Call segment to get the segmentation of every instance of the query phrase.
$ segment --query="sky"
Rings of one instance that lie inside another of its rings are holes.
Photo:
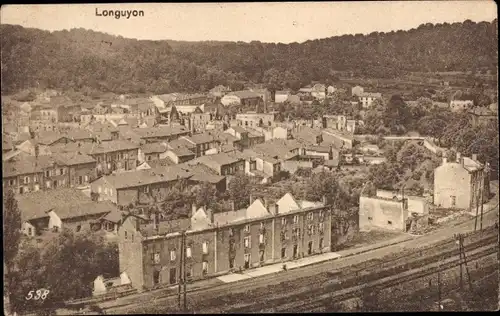
[[[158,40],[165,39],[189,41],[211,40],[224,41],[251,41],[291,43],[346,34],[368,34],[375,31],[384,32],[395,30],[409,30],[425,23],[463,22],[468,19],[476,22],[485,21],[491,22],[497,17],[496,2],[488,0],[470,0],[468,1],[421,1],[353,2],[227,3],[191,3],[101,4],[20,5],[3,5],[0,10],[2,24],[14,24],[52,31],[75,28],[84,28],[130,38]],[[96,16],[96,10],[100,15],[105,10],[143,10],[144,16],[117,19],[113,17]]]

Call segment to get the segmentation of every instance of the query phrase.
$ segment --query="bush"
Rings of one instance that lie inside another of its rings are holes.
[[[412,175],[412,179],[417,181],[420,180],[420,179],[422,175],[422,171],[417,171],[419,170],[415,171],[414,171]]]

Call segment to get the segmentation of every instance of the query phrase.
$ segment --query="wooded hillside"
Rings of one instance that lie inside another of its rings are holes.
[[[218,84],[233,85],[240,81],[262,82],[279,88],[288,87],[296,88],[313,80],[327,82],[336,80],[336,71],[346,71],[358,76],[376,78],[391,78],[413,71],[497,71],[497,19],[490,23],[486,22],[475,23],[468,20],[463,23],[426,24],[412,30],[383,33],[374,32],[368,35],[346,35],[291,44],[276,44],[272,43],[148,41],[124,38],[82,29],[52,32],[12,25],[1,25],[2,81],[2,92],[7,93],[35,86],[64,89],[96,89],[120,93],[131,92],[144,92],[165,93],[175,91],[205,91]]]

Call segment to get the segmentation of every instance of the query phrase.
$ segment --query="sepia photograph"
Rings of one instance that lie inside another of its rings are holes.
[[[500,310],[498,64],[497,3],[489,0],[461,1],[340,1],[292,2],[10,4],[1,6],[1,79],[4,315],[12,316],[174,314],[430,312],[488,312]]]

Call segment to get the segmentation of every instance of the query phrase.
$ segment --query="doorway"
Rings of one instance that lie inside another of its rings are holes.
[[[153,282],[155,285],[160,283],[160,271],[154,270],[153,275]]]
[[[171,268],[170,270],[169,279],[169,283],[171,284],[175,284],[176,282],[176,268]]]
[[[244,257],[244,267],[245,269],[249,269],[250,267],[250,254],[245,254]]]
[[[294,245],[293,248],[293,257],[294,259],[297,258],[298,254],[298,245]]]
[[[311,241],[309,241],[308,246],[308,255],[311,255],[312,254],[313,246],[313,242]]]

